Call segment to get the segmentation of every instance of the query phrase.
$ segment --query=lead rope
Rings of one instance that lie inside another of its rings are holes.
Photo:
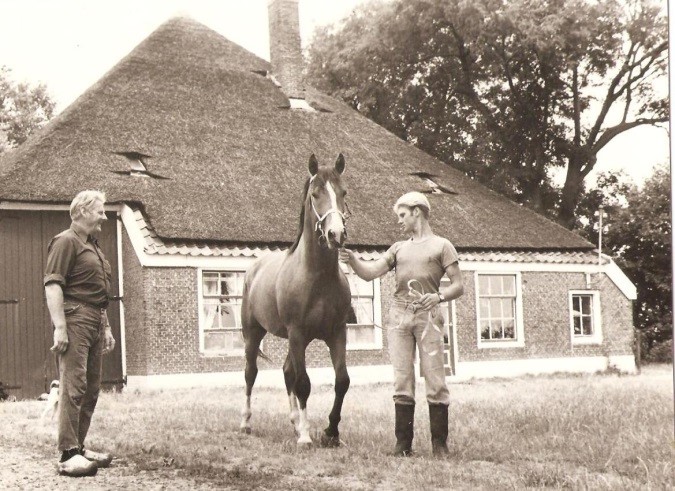
[[[425,294],[423,286],[419,280],[412,279],[407,282],[409,295],[418,299]],[[427,313],[427,321],[420,339],[420,344],[429,333],[431,328],[437,332],[442,340],[443,334],[439,327],[433,323],[431,309]],[[408,312],[408,309],[411,309],[411,313],[414,315],[418,307],[417,299],[406,307],[405,312]],[[438,353],[438,350],[428,351],[423,344],[422,348],[428,356],[433,356]],[[415,284],[419,285],[420,290],[416,290],[414,287]],[[403,321],[402,317],[399,328]]]
[[[407,282],[409,296],[420,298],[424,293],[424,289],[419,280],[412,279]],[[432,327],[442,338],[443,335],[441,329],[433,323],[431,311],[428,311],[427,318],[427,322],[421,336],[420,341],[423,341]],[[362,309],[360,298],[359,290],[353,283],[351,279],[353,272],[346,275],[351,291],[355,292],[355,296],[357,300],[357,306]],[[417,301],[414,301],[405,308],[404,313],[414,314],[417,308]],[[422,348],[429,356],[433,356],[439,351],[437,350],[428,351],[423,345]],[[382,326],[375,323],[373,318],[373,323],[374,327],[384,330]],[[415,283],[419,285],[421,291],[416,290],[413,286]],[[404,319],[402,318],[397,327],[400,327]],[[363,311],[366,315],[368,314],[364,309]]]

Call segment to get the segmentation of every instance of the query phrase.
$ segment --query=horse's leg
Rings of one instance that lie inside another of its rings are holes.
[[[257,362],[257,358],[260,344],[267,331],[254,319],[251,319],[243,325],[243,329],[245,342],[245,351],[246,365],[245,369],[246,395],[245,404],[241,412],[241,416],[240,431],[249,434],[251,433],[250,419],[252,414],[251,409],[251,396],[253,387],[258,373]]]
[[[290,412],[290,420],[297,434],[299,434],[299,416],[298,403],[293,389],[295,381],[295,374],[291,357],[289,351],[283,367],[284,378],[287,390],[289,400]]]
[[[297,398],[299,407],[299,420],[297,425],[299,436],[297,443],[301,445],[308,445],[313,443],[309,433],[310,427],[307,416],[307,401],[311,391],[311,384],[306,370],[305,357],[305,351],[307,343],[303,334],[294,329],[289,329],[289,355],[291,359],[295,378],[293,385],[293,392]]]
[[[335,396],[334,403],[329,418],[329,426],[325,429],[321,439],[322,446],[336,447],[340,444],[338,426],[341,419],[341,412],[343,401],[350,384],[350,380],[346,365],[346,328],[342,330],[327,343],[329,348],[332,362],[335,372]]]

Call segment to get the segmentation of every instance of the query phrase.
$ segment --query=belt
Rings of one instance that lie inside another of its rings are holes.
[[[106,309],[108,305],[107,303],[102,305],[100,303],[99,305],[86,302],[82,300],[67,296],[64,296],[64,302],[69,302],[76,303],[82,305],[99,310],[106,310]]]
[[[407,308],[413,306],[416,310],[419,306],[419,301],[417,300],[410,300],[394,297],[393,302],[393,304]]]

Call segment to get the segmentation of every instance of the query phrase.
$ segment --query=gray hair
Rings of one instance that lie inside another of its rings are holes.
[[[106,203],[106,197],[104,193],[96,190],[86,190],[78,193],[70,204],[70,213],[71,219],[79,217],[83,211],[89,209],[95,202],[99,201],[102,203]]]

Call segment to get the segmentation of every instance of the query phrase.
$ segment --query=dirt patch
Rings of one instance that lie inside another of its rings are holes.
[[[48,452],[43,448],[31,449],[20,446],[16,446],[16,442],[3,441],[3,449],[0,453],[0,481],[5,489],[71,489],[75,487],[92,490],[117,488],[128,489],[212,489],[213,485],[203,480],[196,480],[185,476],[183,469],[174,469],[170,467],[170,462],[166,462],[161,459],[156,462],[139,462],[125,458],[116,458],[109,468],[99,470],[96,476],[91,477],[73,478],[58,475],[56,468],[57,462],[57,452]]]

